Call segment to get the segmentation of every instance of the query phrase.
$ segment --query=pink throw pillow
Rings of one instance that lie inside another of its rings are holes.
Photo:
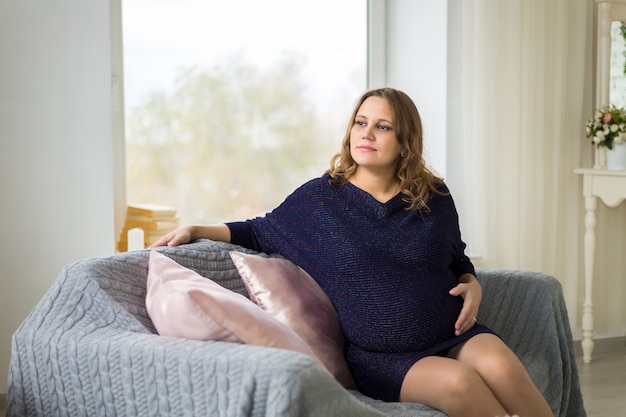
[[[166,256],[155,251],[150,251],[146,303],[147,311],[160,335],[201,340],[214,340],[243,343],[292,350],[305,354],[319,360],[303,340],[291,329],[268,314],[244,296],[227,289],[189,269],[182,266]]]
[[[294,330],[308,345],[326,367],[344,387],[354,387],[354,382],[343,353],[345,341],[336,310],[323,290],[308,273],[287,259],[279,258],[269,258],[232,251],[230,255],[248,291],[250,299],[271,315]]]

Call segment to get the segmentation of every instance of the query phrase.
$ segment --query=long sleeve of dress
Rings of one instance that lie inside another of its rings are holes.
[[[231,243],[233,243],[247,248],[261,252],[266,251],[260,244],[255,237],[249,222],[234,222],[226,223],[230,230],[231,236]]]

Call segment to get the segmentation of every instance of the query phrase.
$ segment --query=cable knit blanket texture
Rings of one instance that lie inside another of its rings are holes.
[[[324,369],[312,359],[296,352],[234,343],[196,341],[158,336],[145,308],[146,283],[149,250],[78,261],[65,267],[50,289],[13,336],[7,403],[7,416],[269,416],[273,417],[318,416],[397,416],[446,417],[443,413],[420,404],[383,402],[371,399],[355,391],[346,390]],[[571,331],[560,285],[556,279],[541,273],[479,269],[477,273],[484,292],[479,321],[494,329],[519,356],[558,417],[585,417],[575,360]],[[239,246],[202,240],[191,244],[158,250],[182,265],[212,279],[228,289],[247,295],[245,288],[228,254],[232,250],[255,253]]]

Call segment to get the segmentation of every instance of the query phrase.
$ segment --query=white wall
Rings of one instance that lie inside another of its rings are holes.
[[[113,145],[110,83],[111,75],[109,14],[109,1],[59,0],[53,2],[41,0],[2,0],[0,4],[0,194],[2,202],[0,257],[0,393],[6,394],[11,335],[53,282],[63,265],[83,258],[109,254],[114,251]]]
[[[421,114],[424,131],[426,157],[440,175],[446,176],[447,101],[447,81],[448,71],[447,56],[448,8],[447,1],[417,0],[395,0],[386,2],[386,27],[387,39],[385,51],[386,57],[386,85],[405,91],[413,100]]]

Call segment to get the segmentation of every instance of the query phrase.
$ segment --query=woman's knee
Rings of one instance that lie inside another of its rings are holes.
[[[444,404],[441,409],[450,415],[456,416],[465,415],[499,415],[497,414],[487,414],[489,411],[498,413],[503,409],[487,385],[477,372],[472,368],[468,366],[459,366],[455,372],[449,373],[445,386],[441,392],[445,392]]]
[[[439,396],[446,400],[458,398],[458,399],[471,397],[472,391],[477,385],[483,383],[480,377],[471,367],[456,360],[436,357],[429,357],[418,361],[408,372],[403,382],[401,390],[401,400],[422,402],[426,399],[436,398]]]
[[[464,402],[473,398],[475,398],[476,393],[482,389],[484,382],[478,373],[471,367],[461,363],[455,369],[454,371],[448,374],[445,382],[446,390],[452,397],[461,399]]]
[[[472,367],[455,359],[436,357],[429,357],[421,360],[414,365],[406,376],[401,389],[400,400],[422,403],[441,410],[452,416],[477,415],[483,416],[488,415],[504,415],[504,410],[480,376]]]
[[[484,335],[488,337],[472,339],[462,348],[457,357],[462,362],[475,369],[482,379],[486,381],[494,379],[497,380],[512,380],[518,377],[525,375],[526,371],[523,365],[515,354],[498,338],[494,339],[493,335]]]

